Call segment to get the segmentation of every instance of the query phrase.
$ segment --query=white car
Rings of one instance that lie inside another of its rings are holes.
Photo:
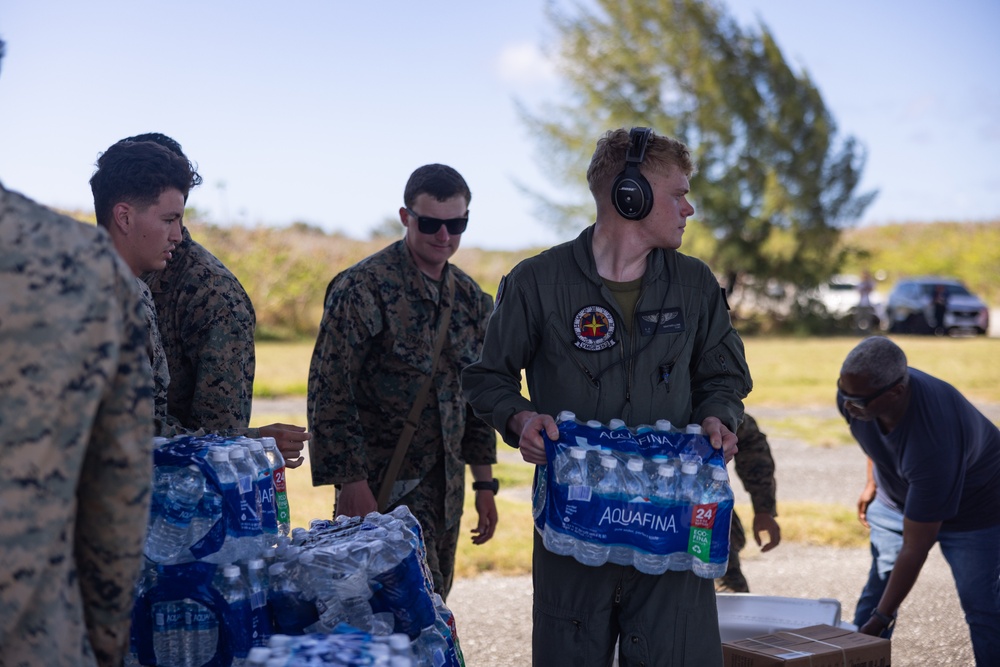
[[[868,330],[877,327],[884,311],[884,304],[880,295],[872,289],[869,293],[869,308],[860,308],[861,300],[861,286],[862,280],[858,275],[840,274],[832,277],[829,281],[818,286],[816,290],[815,297],[826,309],[831,316],[838,318],[851,317],[855,318],[855,324],[859,329]]]

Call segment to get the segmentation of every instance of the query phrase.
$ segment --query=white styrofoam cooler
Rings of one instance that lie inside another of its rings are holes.
[[[841,606],[838,600],[828,598],[812,599],[758,595],[746,593],[717,593],[717,602],[722,642],[737,640],[772,633],[779,630],[787,630],[822,624],[856,630],[853,624],[840,621]]]

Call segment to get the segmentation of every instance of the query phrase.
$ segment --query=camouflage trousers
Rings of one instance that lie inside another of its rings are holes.
[[[444,514],[445,486],[444,464],[442,459],[415,488],[390,507],[387,512],[398,506],[406,506],[419,522],[422,530],[426,549],[427,561],[433,580],[434,591],[446,601],[453,582],[455,558],[460,530],[460,520],[448,521]]]
[[[733,511],[730,535],[730,546],[727,570],[723,577],[716,579],[716,590],[723,592],[749,592],[748,583],[741,570],[739,553],[746,545],[746,535],[742,523],[737,514]]]

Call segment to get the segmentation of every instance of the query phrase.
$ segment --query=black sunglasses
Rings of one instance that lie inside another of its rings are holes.
[[[838,397],[845,403],[849,403],[862,410],[866,409],[868,405],[904,381],[904,377],[901,377],[868,396],[863,397],[847,395],[842,392],[839,385],[839,378],[837,391]]]
[[[416,213],[411,209],[407,207],[404,209],[413,217],[417,220],[419,231],[424,234],[436,234],[443,224],[446,226],[449,235],[457,235],[461,234],[466,230],[468,222],[468,215],[465,217],[449,219],[443,219],[421,216]]]

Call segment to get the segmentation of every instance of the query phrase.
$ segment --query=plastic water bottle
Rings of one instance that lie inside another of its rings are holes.
[[[257,480],[260,497],[261,517],[261,524],[263,535],[263,547],[265,548],[275,543],[278,532],[275,491],[272,466],[265,452],[263,444],[259,440],[247,439],[247,446],[258,473]]]
[[[251,559],[247,565],[247,580],[249,592],[251,615],[251,645],[256,647],[265,646],[272,633],[270,614],[267,604],[268,584],[268,578],[264,560],[260,559]]]
[[[649,500],[655,505],[662,507],[667,507],[676,503],[676,472],[674,466],[668,463],[663,463],[658,468],[657,476],[651,481],[649,492]],[[637,569],[648,574],[661,574],[668,569],[671,561],[671,555],[637,552],[634,557],[634,564]]]
[[[727,502],[732,503],[734,497],[726,469],[712,466],[711,481],[701,494],[700,505],[707,505],[716,504],[716,513],[719,506]],[[729,559],[720,563],[707,562],[698,558],[693,558],[691,569],[697,576],[705,578],[719,578],[725,574]],[[724,531],[728,535],[730,526],[716,522],[711,531]]]
[[[654,429],[658,432],[668,433],[673,431],[673,425],[669,420],[661,419],[656,421],[654,425]]]
[[[273,628],[276,633],[288,635],[302,635],[305,629],[318,621],[318,613],[315,605],[303,592],[298,584],[294,567],[288,562],[279,561],[269,568],[269,591],[268,602],[271,612]]]
[[[153,617],[153,647],[157,665],[161,665],[165,667],[183,667],[183,643],[184,623],[183,604],[177,600],[156,602],[152,607]]]
[[[240,496],[240,530],[241,536],[237,544],[237,560],[244,560],[257,557],[260,551],[260,542],[262,533],[261,524],[261,512],[257,487],[257,471],[252,461],[248,456],[248,451],[243,444],[235,444],[230,448],[229,457],[236,474]]]
[[[703,430],[700,424],[688,424],[685,428],[685,433],[691,435],[703,435]]]
[[[221,565],[237,560],[238,544],[238,532],[234,532],[234,527],[232,522],[226,520],[226,508],[234,508],[240,505],[239,487],[236,472],[231,463],[228,449],[223,446],[214,446],[209,449],[209,462],[219,481],[221,497],[220,502],[220,516],[226,523],[226,532],[224,544],[216,553],[211,555],[211,561]]]
[[[557,424],[560,424],[564,422],[574,421],[576,420],[576,416],[574,412],[565,410],[558,413],[556,420]]]
[[[136,608],[141,608],[145,606],[145,597],[156,587],[157,577],[157,565],[144,557],[142,570],[133,589]],[[137,635],[134,623],[130,635],[130,645],[124,661],[125,667],[136,667],[140,664],[137,655],[140,639]]]
[[[557,482],[566,487],[567,499],[571,501],[578,500],[589,501],[592,490],[587,483],[587,465],[586,461],[587,453],[583,448],[574,446],[567,448],[560,453],[555,462]],[[579,541],[573,536],[547,527],[543,535],[543,542],[548,550],[559,555],[572,555],[578,547]]]
[[[612,455],[606,454],[601,456],[600,463],[602,470],[601,478],[594,488],[594,492],[600,496],[610,498],[616,498],[620,497],[623,491],[623,482],[621,474],[618,468],[618,460]]]
[[[673,465],[669,463],[662,463],[657,470],[657,476],[653,479],[650,487],[649,496],[650,501],[661,506],[668,506],[674,503],[677,498],[677,486],[676,471]]]
[[[420,634],[411,644],[415,655],[417,667],[443,667],[447,664],[449,647],[446,639],[438,629],[436,625],[431,625],[422,630]]]
[[[369,600],[372,594],[368,584],[370,552],[362,545],[349,543],[314,550],[300,557],[300,562],[304,562],[304,557],[310,555],[314,557],[314,562],[317,567],[315,579],[319,585],[318,592],[325,603],[333,604],[327,590],[338,600],[346,616],[347,622],[358,629],[369,631],[373,623],[373,613]]]
[[[290,522],[290,509],[287,497],[285,460],[277,446],[275,439],[271,437],[264,437],[260,439],[272,470],[272,477],[275,493],[276,520],[279,534],[285,536],[289,535],[291,529]]]
[[[214,611],[195,600],[186,600],[189,619],[186,625],[190,635],[189,664],[199,666],[208,663],[215,655],[217,649],[219,636],[219,620]]]
[[[685,511],[690,512],[695,504],[699,503],[701,496],[701,488],[698,482],[698,475],[701,466],[696,460],[686,460],[681,463],[680,478],[677,482],[677,488],[676,493],[677,501],[690,506]],[[668,566],[670,570],[678,571],[691,570],[694,558],[686,551],[671,554]]]
[[[155,562],[163,563],[172,560],[183,550],[189,546],[189,530],[193,516],[204,491],[204,479],[197,467],[192,465],[179,470],[172,476],[160,512],[153,521],[145,545],[146,555]]]
[[[645,472],[644,473],[645,463],[642,457],[634,456],[629,458],[626,464],[626,470],[623,476],[623,490],[626,500],[633,501],[640,500],[644,500],[648,493],[648,487]]]
[[[586,450],[576,446],[570,446],[561,451],[554,461],[556,482],[561,485],[568,487],[586,485]]]
[[[608,498],[614,498],[619,496],[622,486],[621,477],[618,470],[618,460],[610,454],[603,454],[600,459],[602,476],[594,488],[594,494]],[[595,566],[601,565],[607,562],[610,552],[609,545],[580,540],[573,556],[580,562],[586,565]]]
[[[681,477],[679,482],[678,499],[685,503],[696,504],[700,501],[701,494],[697,484],[697,478],[700,466],[697,461],[689,460],[683,462],[681,466]]]
[[[235,631],[230,643],[233,654],[233,666],[238,667],[243,665],[251,647],[249,639],[249,630],[252,626],[252,620],[249,591],[241,575],[240,567],[236,565],[228,565],[223,568],[223,579],[218,585],[219,592],[228,604],[224,614],[228,620],[226,626]]]

